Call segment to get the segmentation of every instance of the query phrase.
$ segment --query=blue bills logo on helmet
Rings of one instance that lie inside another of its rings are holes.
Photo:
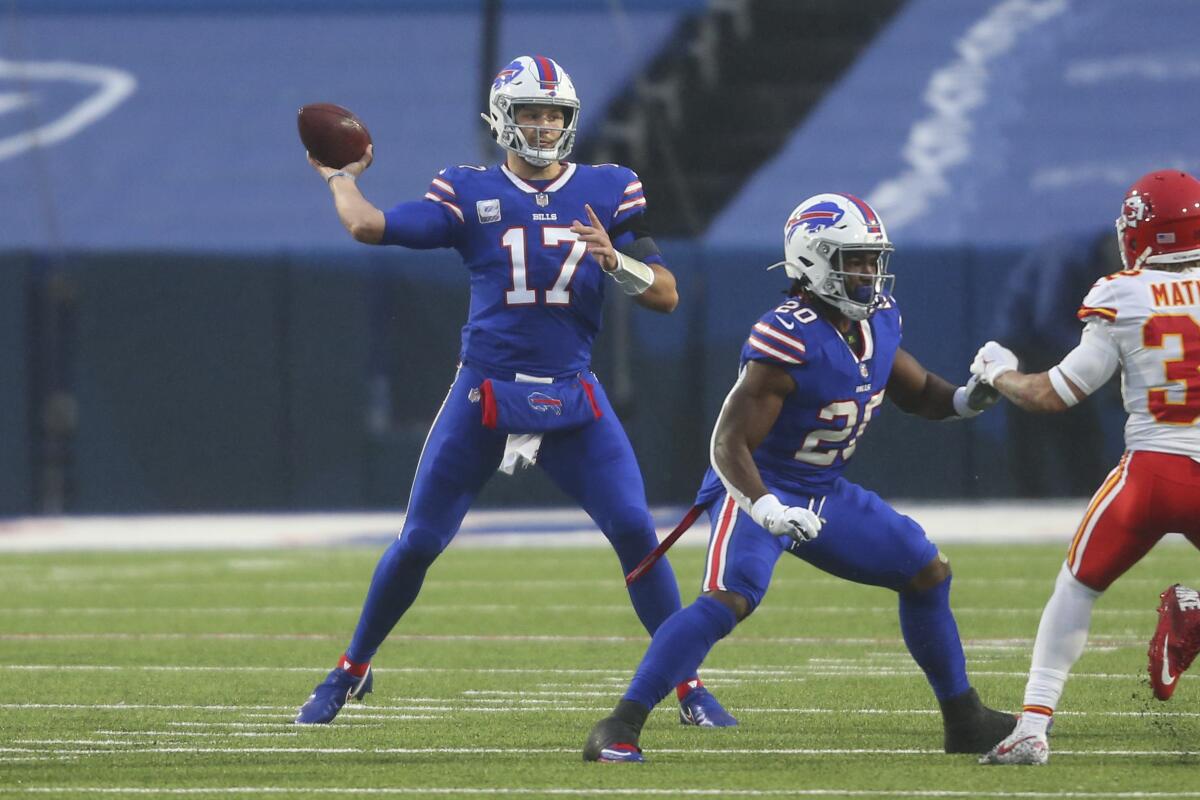
[[[810,232],[816,232],[833,225],[840,221],[845,211],[834,202],[820,202],[813,205],[799,210],[790,217],[787,223],[785,240],[790,240],[792,236],[798,229],[803,228]]]
[[[562,414],[563,401],[558,398],[552,397],[540,392],[532,392],[528,397],[528,402],[531,408],[541,413],[545,413],[552,411],[557,417]]]
[[[514,60],[498,73],[492,85],[493,91],[509,84],[519,76],[524,69],[524,65],[518,60]]]

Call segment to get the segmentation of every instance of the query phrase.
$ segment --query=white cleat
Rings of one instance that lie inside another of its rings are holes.
[[[1048,762],[1049,748],[1047,739],[1044,734],[1022,732],[1017,730],[979,758],[979,764],[996,764],[1043,765]]]

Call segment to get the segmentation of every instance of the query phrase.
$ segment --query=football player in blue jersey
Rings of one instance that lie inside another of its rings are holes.
[[[363,197],[356,182],[373,159],[372,149],[358,162],[335,170],[309,159],[331,190],[339,218],[354,238],[363,243],[458,250],[470,275],[471,298],[456,377],[428,435],[418,463],[402,531],[377,565],[356,630],[343,657],[298,711],[297,724],[329,724],[349,699],[359,699],[372,689],[371,658],[419,593],[427,569],[455,536],[475,496],[499,467],[506,471],[535,462],[588,513],[610,542],[626,573],[658,544],[633,448],[589,364],[610,282],[647,309],[668,313],[678,304],[675,280],[666,267],[644,221],[646,199],[638,175],[623,166],[567,163],[578,128],[580,105],[569,75],[550,58],[522,56],[512,61],[494,79],[484,120],[507,155],[500,166],[452,166],[437,173],[422,201],[401,203],[385,213]],[[630,590],[631,605],[650,634],[681,605],[676,577],[665,562]],[[677,681],[683,723],[723,727],[737,722],[691,674]]]
[[[984,752],[1014,729],[1015,716],[986,708],[968,681],[964,653],[949,602],[950,564],[915,521],[895,511],[877,495],[841,477],[868,424],[886,396],[904,411],[934,420],[973,417],[998,398],[976,379],[958,388],[926,369],[901,347],[901,314],[889,290],[894,279],[886,270],[892,248],[879,217],[868,204],[848,194],[820,194],[800,203],[786,222],[784,270],[792,280],[789,299],[761,316],[742,348],[739,375],[722,408],[711,439],[711,464],[696,501],[707,508],[712,527],[700,597],[661,625],[615,712],[595,725],[585,743],[585,761],[640,762],[639,735],[649,712],[678,681],[694,674],[711,648],[760,605],[778,559],[785,551],[837,577],[897,591],[903,640],[931,685],[942,709],[945,752]]]

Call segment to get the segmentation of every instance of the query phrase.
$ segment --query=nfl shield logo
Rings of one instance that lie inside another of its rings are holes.
[[[547,206],[549,202],[549,198],[548,194],[539,192],[535,194],[535,201],[538,206],[543,208]]]
[[[867,364],[860,362],[860,373],[863,379],[869,378],[870,373]]]

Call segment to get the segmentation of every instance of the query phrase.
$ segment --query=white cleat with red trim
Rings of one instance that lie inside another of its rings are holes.
[[[980,764],[996,764],[1043,765],[1047,763],[1049,758],[1049,749],[1047,737],[1043,734],[1022,731],[1018,729],[978,759]]]

